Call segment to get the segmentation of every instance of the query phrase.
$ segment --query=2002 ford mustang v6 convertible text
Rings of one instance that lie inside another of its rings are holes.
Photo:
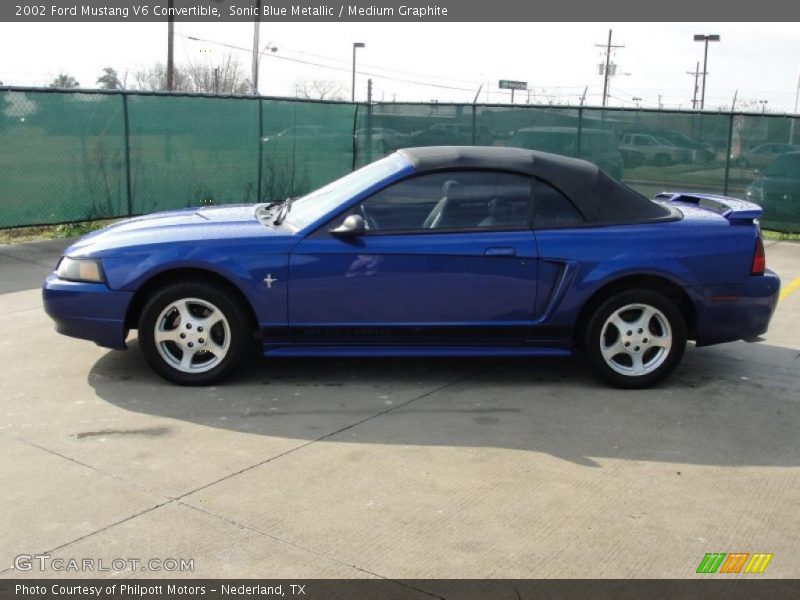
[[[398,151],[304,197],[265,205],[225,206],[173,211],[123,221],[87,236],[70,247],[44,285],[44,303],[59,332],[122,350],[128,331],[136,328],[143,353],[155,372],[178,384],[210,384],[229,373],[258,339],[266,356],[565,356],[579,349],[599,376],[620,387],[647,387],[669,374],[680,361],[688,338],[700,346],[754,337],[766,331],[778,297],[779,279],[766,269],[756,204],[712,195],[662,193],[651,201],[617,182],[588,162],[523,149],[490,147],[428,147]]]

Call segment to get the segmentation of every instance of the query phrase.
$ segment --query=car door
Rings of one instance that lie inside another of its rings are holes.
[[[565,310],[565,301],[568,297],[570,287],[582,265],[591,264],[592,256],[605,243],[598,235],[598,231],[587,228],[585,218],[569,198],[551,184],[540,179],[535,179],[533,185],[533,224],[539,254],[537,296],[534,321],[529,334],[529,343],[550,344],[555,340],[569,339],[578,307],[573,306]]]
[[[414,344],[499,344],[522,343],[529,328],[535,305],[537,280],[536,243],[530,224],[531,179],[525,175],[488,171],[453,171],[416,175],[381,190],[301,241],[290,256],[289,321],[292,339],[297,343]],[[365,218],[368,229],[364,235],[351,238],[338,237],[329,231],[354,212]]]

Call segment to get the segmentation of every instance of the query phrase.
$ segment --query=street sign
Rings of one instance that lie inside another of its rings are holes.
[[[511,89],[511,103],[514,104],[514,99],[515,91],[519,90],[523,91],[527,90],[527,82],[520,81],[506,80],[499,80],[499,89]]]
[[[527,90],[527,82],[520,81],[506,80],[499,80],[499,89],[522,90]]]

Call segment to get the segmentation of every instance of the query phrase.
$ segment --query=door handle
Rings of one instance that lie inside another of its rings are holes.
[[[516,256],[516,249],[512,247],[491,247],[486,249],[484,254],[487,256]]]

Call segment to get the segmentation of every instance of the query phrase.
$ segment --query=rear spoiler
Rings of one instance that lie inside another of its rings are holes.
[[[661,192],[654,197],[654,199],[671,202],[680,202],[694,204],[708,209],[724,217],[730,221],[752,221],[761,217],[763,211],[761,207],[753,203],[735,198],[717,195],[680,192]]]

